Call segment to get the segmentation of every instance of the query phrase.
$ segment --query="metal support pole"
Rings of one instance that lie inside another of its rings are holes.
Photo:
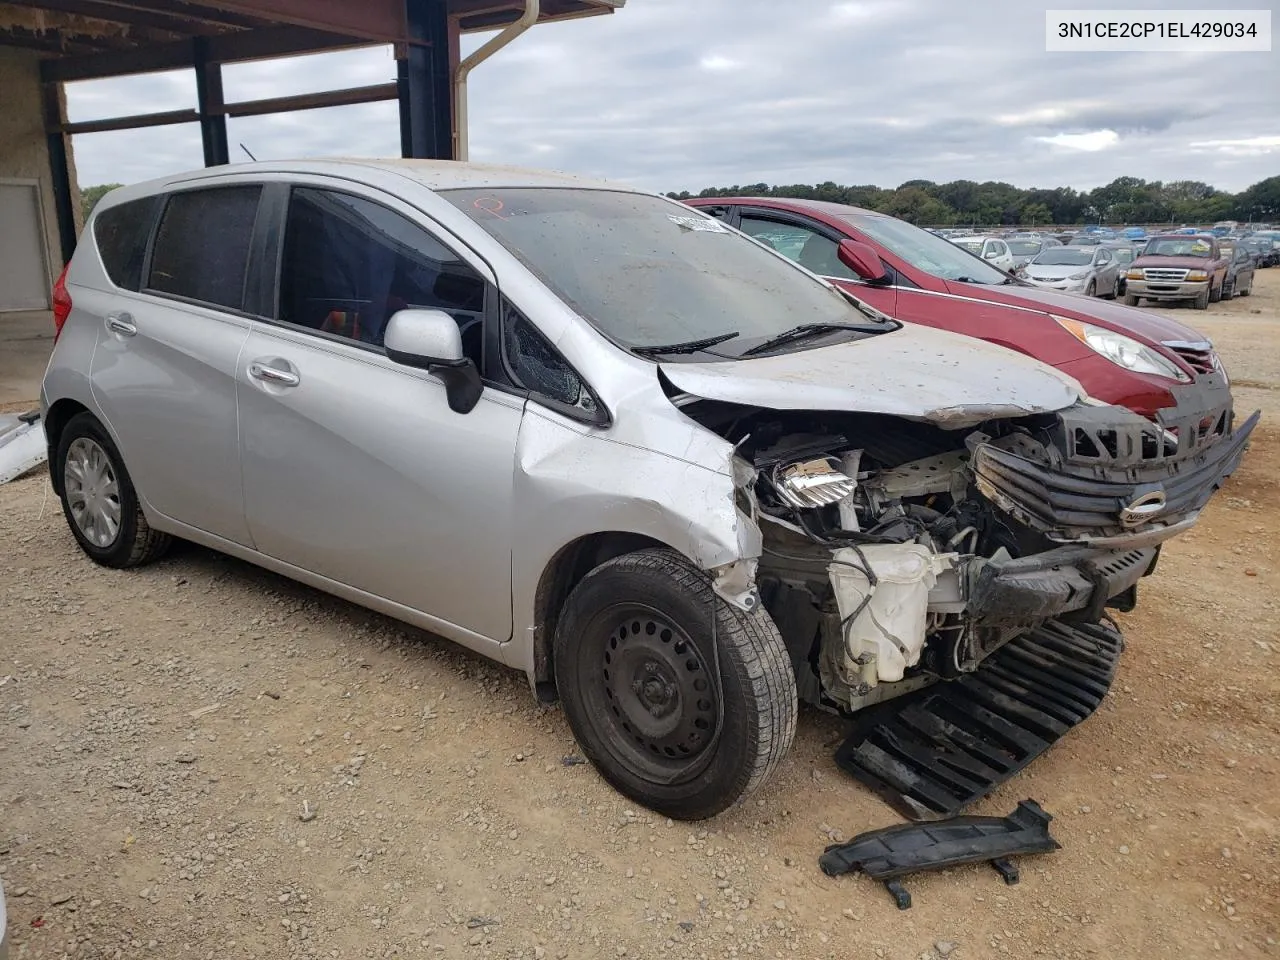
[[[196,77],[197,103],[205,167],[224,165],[230,163],[226,118],[222,112],[224,98],[220,63],[210,60],[208,38],[199,37],[194,40],[193,65]]]
[[[397,66],[400,111],[402,155],[406,157],[444,159],[452,158],[452,134],[450,32],[446,0],[405,0],[409,41]]]
[[[41,84],[47,150],[49,159],[56,220],[59,236],[60,250],[64,265],[71,260],[77,242],[77,221],[69,165],[68,136],[61,131],[67,120],[60,82],[45,82]]]

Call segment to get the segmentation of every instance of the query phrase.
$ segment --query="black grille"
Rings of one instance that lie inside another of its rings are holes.
[[[1120,521],[1120,511],[1146,493],[1162,492],[1166,501],[1162,510],[1143,518],[1143,529],[1155,522],[1167,524],[1179,521],[1201,509],[1239,461],[1248,437],[1260,416],[1256,414],[1232,435],[1202,449],[1194,456],[1154,461],[1144,465],[1106,470],[1066,464],[1050,467],[985,443],[975,445],[971,465],[978,490],[1000,508],[1028,526],[1061,541],[1086,537],[1117,536],[1138,530],[1126,528]]]

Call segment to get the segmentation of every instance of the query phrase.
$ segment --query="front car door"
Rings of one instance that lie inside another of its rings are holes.
[[[1096,282],[1096,295],[1101,296],[1108,296],[1115,292],[1117,283],[1116,273],[1117,261],[1110,249],[1101,248],[1095,253],[1094,263]]]
[[[381,345],[386,322],[395,311],[412,307],[444,309],[460,323],[465,351],[485,371],[487,327],[498,305],[495,279],[477,258],[412,206],[373,189],[344,184],[340,189],[319,181],[272,185],[270,201],[284,234],[278,252],[278,294],[271,321],[255,323],[239,367],[239,391],[246,514],[256,549],[273,558],[447,626],[454,639],[504,642],[511,636],[511,548],[513,465],[524,397],[486,387],[478,405],[466,415],[449,410],[444,385],[431,374],[391,362]]]
[[[252,324],[244,295],[253,273],[250,255],[263,187],[239,181],[175,192],[156,200],[158,223],[140,260],[136,282],[117,277],[125,286],[101,306],[103,329],[90,369],[95,400],[116,440],[137,490],[150,508],[170,520],[242,545],[250,543],[243,513],[237,433],[236,369]],[[105,229],[94,228],[106,260],[111,258],[113,207],[98,215]]]

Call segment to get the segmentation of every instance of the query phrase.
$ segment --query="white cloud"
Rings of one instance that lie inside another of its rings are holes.
[[[1112,130],[1106,129],[1086,133],[1072,134],[1064,133],[1051,136],[1035,137],[1037,141],[1072,150],[1087,152],[1095,152],[1105,150],[1116,146],[1120,141],[1119,134]]]
[[[741,66],[741,62],[725,56],[712,54],[702,57],[699,62],[700,67],[704,70],[711,72],[723,72],[735,70]]]
[[[1280,151],[1280,136],[1258,136],[1249,138],[1232,140],[1212,140],[1191,142],[1190,146],[1193,150],[1204,151],[1211,151],[1240,156],[1260,156],[1275,152]]]

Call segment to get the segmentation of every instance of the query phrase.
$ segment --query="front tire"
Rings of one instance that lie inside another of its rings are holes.
[[[1254,276],[1251,274],[1247,285],[1239,291],[1239,297],[1246,297],[1251,295]]]
[[[1124,298],[1125,305],[1132,307],[1136,307],[1140,304],[1140,299],[1137,295],[1127,294]]]
[[[1211,288],[1209,296],[1209,302],[1216,303],[1222,299],[1222,291],[1223,293],[1222,285],[1215,288]]]
[[[1096,282],[1091,279],[1088,284],[1084,292],[1085,297],[1094,297],[1096,294]]]
[[[612,786],[636,802],[674,819],[697,820],[715,816],[758,788],[772,774],[792,745],[799,701],[789,656],[773,621],[761,606],[747,613],[716,596],[708,575],[673,550],[654,548],[620,556],[594,569],[573,589],[560,616],[554,640],[554,675],[569,724],[585,754]]]
[[[115,568],[135,567],[158,559],[169,547],[171,540],[168,535],[150,528],[140,506],[134,487],[117,448],[98,420],[88,413],[81,413],[70,419],[59,438],[56,456],[56,468],[61,471],[61,498],[64,515],[75,538],[84,552],[98,564]]]
[[[1207,287],[1206,289],[1196,296],[1193,302],[1194,308],[1198,310],[1206,310],[1213,297]]]
[[[1219,299],[1222,301],[1230,301],[1235,294],[1235,282],[1224,280],[1221,290]]]

